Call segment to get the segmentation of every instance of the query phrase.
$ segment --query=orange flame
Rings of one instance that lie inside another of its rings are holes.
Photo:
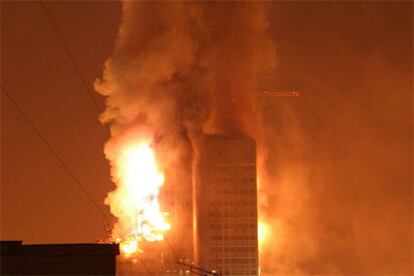
[[[128,256],[142,251],[138,244],[143,241],[154,241],[163,240],[165,232],[169,230],[170,226],[165,219],[165,213],[161,212],[158,197],[159,191],[164,182],[164,177],[157,166],[154,153],[148,143],[137,143],[124,148],[120,154],[114,167],[117,186],[116,190],[109,193],[105,203],[110,204],[111,212],[118,218],[118,222],[115,226],[113,234],[117,242],[120,242],[120,249],[124,256]]]
[[[267,240],[269,235],[270,227],[264,220],[260,219],[259,218],[258,225],[258,235],[259,249],[260,253],[263,249],[264,244]]]

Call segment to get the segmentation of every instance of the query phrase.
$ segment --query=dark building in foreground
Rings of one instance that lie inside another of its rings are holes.
[[[196,183],[196,197],[195,214],[197,218],[196,233],[196,258],[200,267],[210,270],[215,270],[221,275],[258,275],[258,249],[257,226],[257,197],[256,174],[256,148],[255,141],[247,137],[234,136],[206,135],[204,139],[197,170]]]
[[[116,271],[116,257],[119,253],[119,247],[115,244],[51,244],[25,245],[20,241],[0,241],[1,255],[1,275],[115,275]]]

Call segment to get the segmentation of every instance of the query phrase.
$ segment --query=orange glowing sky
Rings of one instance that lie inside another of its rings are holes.
[[[412,268],[413,163],[412,154],[412,45],[412,2],[344,2],[281,2],[269,4],[270,30],[277,48],[278,66],[275,75],[267,76],[277,89],[300,91],[299,98],[266,98],[264,103],[269,130],[275,134],[269,143],[272,151],[268,161],[275,169],[268,173],[280,182],[266,200],[279,203],[268,213],[272,219],[281,218],[285,239],[275,241],[289,258],[278,257],[284,265],[297,267],[299,262],[301,272],[314,273],[337,270],[350,274],[383,272],[407,272]],[[38,2],[1,2],[1,54],[2,70],[1,83],[19,104],[94,198],[109,217],[109,208],[103,204],[106,194],[115,188],[110,179],[110,170],[103,153],[103,145],[109,136],[98,120],[98,116],[75,71]],[[1,183],[1,239],[20,240],[29,243],[52,243],[93,242],[104,237],[101,218],[94,208],[7,99],[2,96]],[[90,89],[94,80],[101,75],[103,63],[111,54],[120,22],[121,8],[119,3],[110,1],[89,2],[72,1],[68,2],[46,2],[49,10],[63,34]],[[103,99],[95,93],[95,99],[103,110]],[[294,265],[291,256],[301,256]]]

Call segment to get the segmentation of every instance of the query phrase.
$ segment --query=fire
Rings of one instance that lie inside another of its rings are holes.
[[[262,251],[264,244],[266,241],[269,235],[270,227],[266,222],[260,219],[259,218],[258,225],[258,237],[259,247],[259,251]]]
[[[118,219],[118,223],[115,226],[113,234],[117,242],[120,242],[120,249],[124,256],[128,256],[142,251],[139,246],[140,242],[145,241],[153,242],[164,239],[164,233],[170,229],[170,225],[166,222],[165,213],[161,212],[158,197],[159,191],[164,182],[164,176],[157,166],[155,156],[153,150],[148,143],[137,143],[128,146],[121,151],[114,167],[115,173],[115,180],[117,183],[117,189],[109,194],[105,202],[110,205],[111,211]]]
[[[136,239],[130,239],[128,240],[118,240],[120,244],[120,250],[123,254],[124,256],[128,257],[135,253],[140,252],[141,252],[138,247],[138,243]]]

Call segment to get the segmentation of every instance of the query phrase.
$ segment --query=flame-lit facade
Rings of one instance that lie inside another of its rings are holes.
[[[255,141],[247,137],[214,135],[206,135],[203,140],[196,178],[196,197],[195,214],[197,218],[196,229],[196,259],[200,267],[210,270],[215,270],[221,275],[258,275],[258,250],[257,227],[257,200],[256,177],[256,150]]]
[[[247,276],[258,275],[258,254],[256,164],[256,145],[253,139],[243,136],[205,135],[200,142],[197,162],[193,168],[187,167],[188,171],[193,171],[193,179],[189,179],[188,174],[182,173],[181,182],[170,186],[175,190],[169,192],[170,198],[174,198],[174,202],[168,205],[173,206],[170,212],[173,227],[166,236],[166,240],[141,244],[144,253],[136,255],[126,259],[119,257],[118,262],[117,275],[198,275],[189,271],[187,267],[176,263],[179,259],[186,263],[191,264],[206,271],[216,271],[221,276]],[[194,245],[194,252],[190,249]]]

